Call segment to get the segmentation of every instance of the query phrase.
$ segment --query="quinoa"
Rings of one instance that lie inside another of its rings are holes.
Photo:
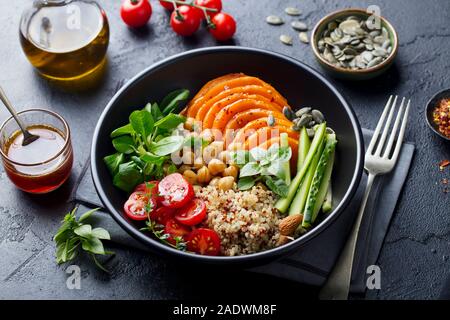
[[[221,254],[228,256],[232,256],[248,254],[270,249],[276,246],[279,236],[279,231],[278,227],[280,220],[277,210],[273,206],[276,200],[275,195],[272,191],[268,191],[259,186],[256,186],[248,190],[244,191],[229,190],[225,191],[221,190],[214,186],[209,186],[197,189],[196,196],[202,199],[206,202],[208,216],[205,222],[205,226],[216,231],[221,240]]]

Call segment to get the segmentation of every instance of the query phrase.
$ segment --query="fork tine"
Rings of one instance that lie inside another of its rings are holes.
[[[391,95],[389,98],[387,103],[384,109],[376,128],[372,138],[366,152],[367,154],[371,154],[374,147],[378,138],[378,136],[380,132],[386,116],[389,110],[393,96]]]
[[[396,96],[392,104],[389,114],[388,118],[384,127],[384,129],[380,139],[378,143],[378,145],[374,155],[379,156],[385,144],[386,139],[388,134],[390,130],[390,126],[392,121],[393,115],[396,108],[397,100],[398,96]]]
[[[407,122],[410,106],[410,100],[408,100],[408,103],[406,108],[405,113],[403,117],[402,124],[399,134],[394,152],[392,158],[392,159],[395,163],[397,159],[400,151],[403,140]]]
[[[392,150],[393,144],[397,135],[397,131],[401,121],[403,112],[404,110],[405,98],[403,98],[393,127],[389,140],[388,139],[388,144],[382,156],[384,159],[388,159],[390,154]]]

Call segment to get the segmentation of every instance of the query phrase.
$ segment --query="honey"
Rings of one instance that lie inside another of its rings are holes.
[[[104,11],[94,1],[74,0],[40,0],[35,3],[32,9],[24,13],[21,23],[20,32],[20,39],[23,50],[29,61],[44,77],[55,80],[78,80],[94,72],[103,66],[109,42],[109,25]]]

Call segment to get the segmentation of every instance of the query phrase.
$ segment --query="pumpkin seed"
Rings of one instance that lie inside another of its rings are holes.
[[[266,21],[268,24],[275,25],[280,25],[284,24],[284,23],[283,19],[277,16],[273,15],[269,15],[266,19]]]
[[[375,57],[374,59],[367,64],[367,68],[370,68],[375,66],[381,62],[382,60],[382,58],[380,57]]]
[[[301,14],[301,10],[298,9],[294,7],[287,7],[285,10],[286,14],[290,15],[291,16],[299,16]]]
[[[373,54],[371,52],[367,51],[366,51],[361,54],[362,59],[367,63],[371,61],[373,58]]]
[[[293,21],[292,23],[291,21],[291,26],[294,30],[299,31],[304,31],[308,30],[308,26],[303,22],[297,21]]]
[[[313,120],[312,115],[308,114],[303,114],[299,119],[295,119],[297,120],[296,125],[300,127],[306,126],[309,123]]]
[[[390,42],[391,43],[389,39],[388,39],[384,41],[382,45],[382,48],[386,50],[388,50],[386,49],[390,46]]]
[[[324,115],[319,110],[313,109],[315,110],[312,110],[311,114],[314,121],[319,124],[325,121]]]
[[[329,134],[335,134],[335,132],[332,128],[328,127],[326,129],[326,133]]]
[[[298,117],[301,117],[302,115],[307,114],[311,112],[312,108],[308,107],[304,107],[300,109],[294,114]]]
[[[302,129],[296,125],[293,125],[292,128],[292,130],[300,132],[299,131]]]
[[[300,32],[299,34],[299,38],[301,42],[305,43],[309,43],[309,38],[307,33],[305,32]]]
[[[292,120],[294,117],[294,115],[292,111],[289,107],[285,106],[284,108],[283,106],[282,112],[284,115],[288,120]]]
[[[315,134],[315,130],[311,128],[307,128],[307,133],[309,138],[313,138]]]
[[[288,45],[293,45],[293,40],[291,36],[285,35],[281,35],[280,38],[280,40],[283,44]]]
[[[377,49],[376,49],[372,51],[372,54],[377,57],[383,57],[387,55],[387,54],[386,50],[385,50],[381,48]]]
[[[315,121],[310,121],[307,125],[307,126],[305,127],[310,128],[314,127],[315,123],[316,125]]]

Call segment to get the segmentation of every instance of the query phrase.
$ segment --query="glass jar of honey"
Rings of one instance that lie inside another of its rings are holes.
[[[105,12],[95,1],[85,0],[35,0],[31,8],[23,13],[20,25],[20,39],[23,50],[29,61],[44,77],[55,80],[77,80],[93,73],[104,65],[109,39],[109,25]]]

